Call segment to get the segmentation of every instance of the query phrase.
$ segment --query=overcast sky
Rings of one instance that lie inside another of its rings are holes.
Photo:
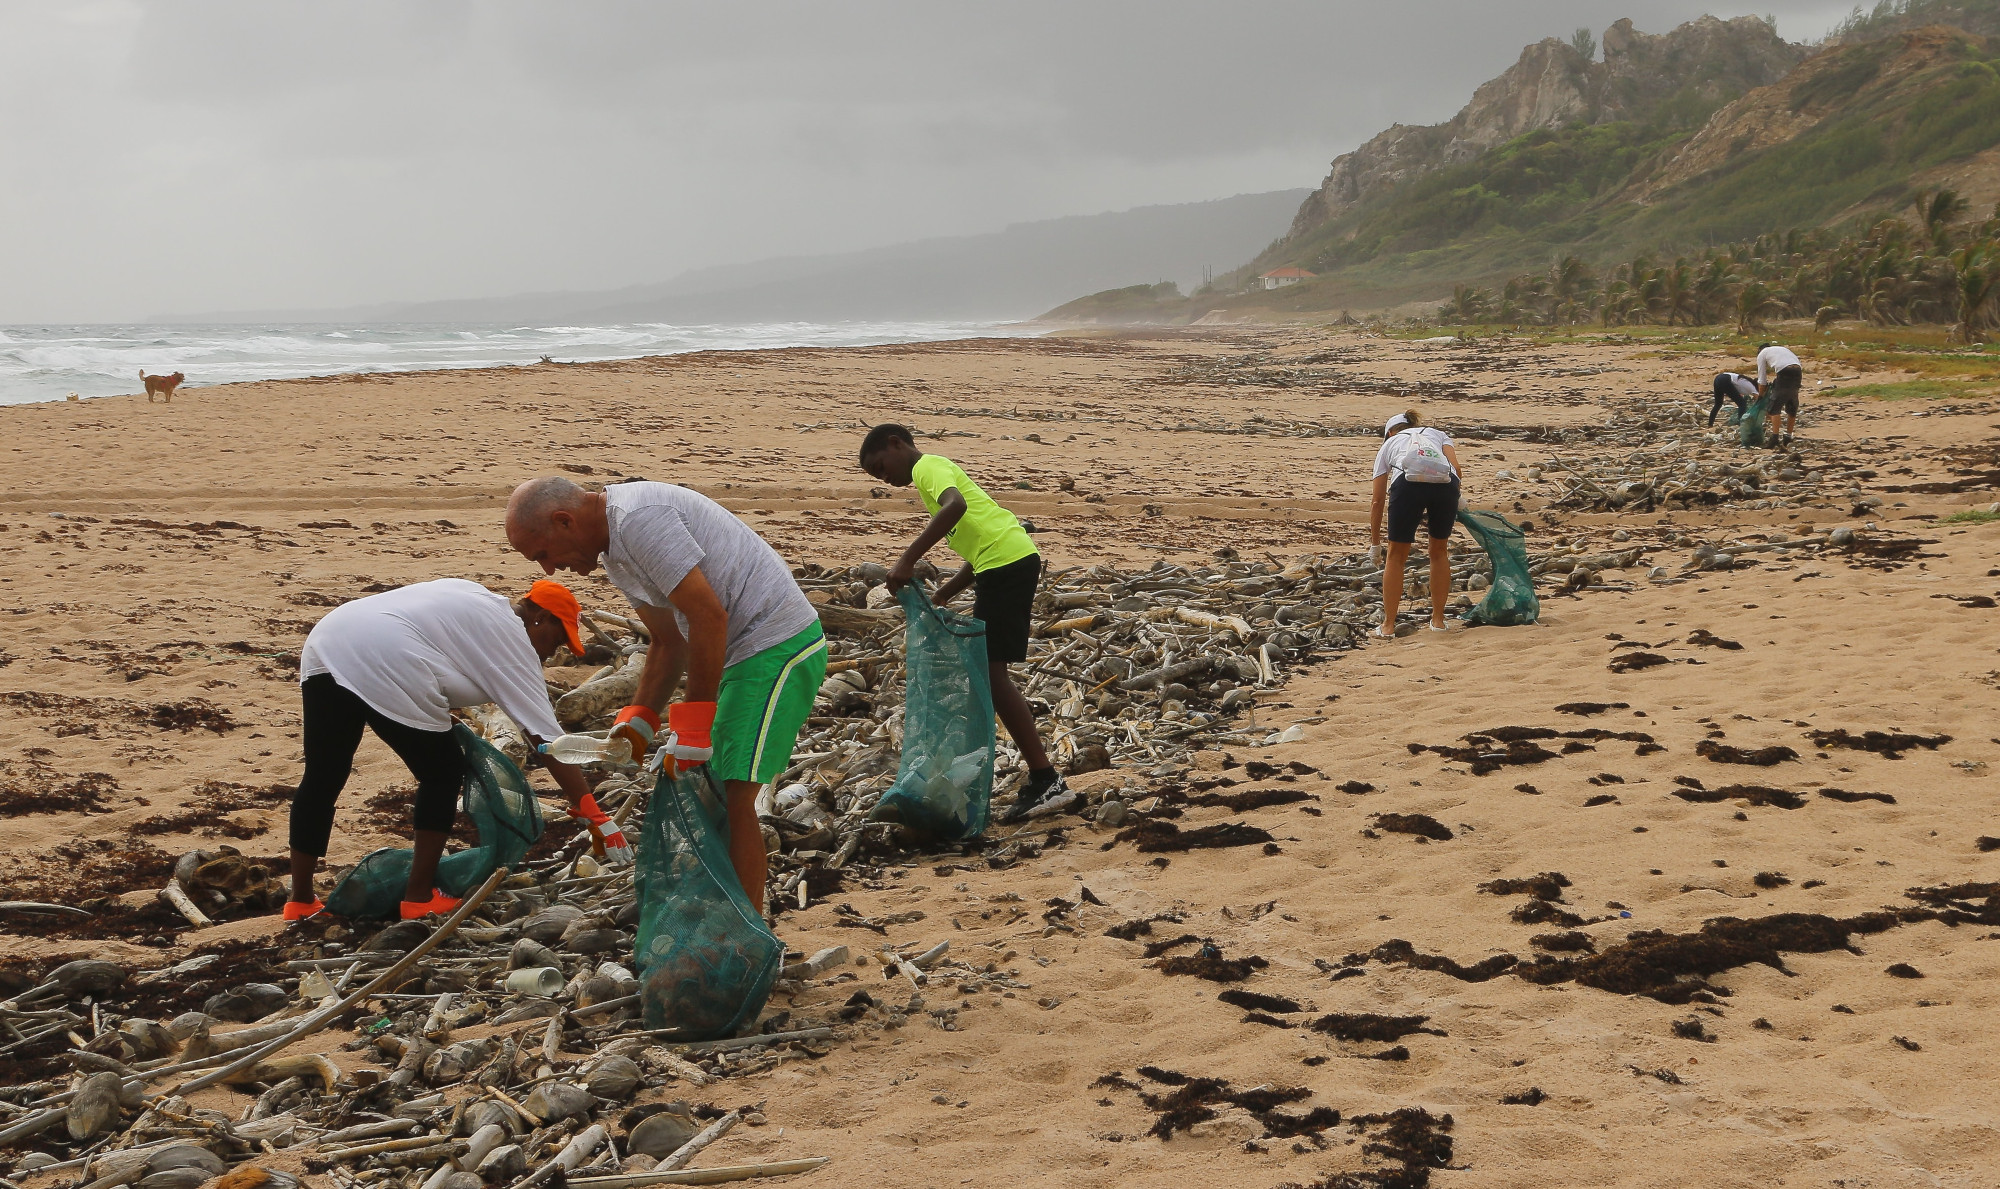
[[[1318,184],[1330,159],[1392,124],[1444,121],[1533,40],[1630,16],[1651,33],[1713,9],[1695,0],[1526,0],[1101,3],[1083,0],[952,3],[581,2],[0,0],[0,322],[126,321],[154,312],[311,306],[609,287],[662,280],[686,268],[998,229],[1011,222]],[[1820,37],[1845,4],[1761,4],[1792,41]]]

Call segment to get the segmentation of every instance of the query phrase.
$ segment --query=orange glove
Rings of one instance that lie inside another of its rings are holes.
[[[589,824],[594,839],[601,841],[605,859],[616,865],[623,865],[632,862],[632,850],[621,830],[614,827],[607,831],[603,828],[612,825],[612,820],[598,805],[593,795],[585,794],[571,810],[571,816],[582,820]]]
[[[679,702],[668,707],[669,734],[664,747],[679,769],[693,768],[710,761],[713,753],[711,734],[717,709],[716,702]]]
[[[632,763],[643,764],[661,724],[658,715],[644,705],[628,705],[619,712],[615,719],[609,737],[614,740],[623,739],[630,746]]]

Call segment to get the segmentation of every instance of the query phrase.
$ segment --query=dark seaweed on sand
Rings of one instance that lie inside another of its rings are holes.
[[[1687,639],[1688,644],[1697,646],[1714,647],[1729,651],[1741,650],[1744,646],[1738,642],[1717,637],[1705,629],[1696,629]]]
[[[1584,918],[1576,914],[1557,907],[1554,903],[1538,899],[1532,899],[1509,913],[1510,919],[1516,923],[1527,925],[1554,924],[1568,929],[1588,923]]]
[[[1598,715],[1613,709],[1629,709],[1629,704],[1624,702],[1608,703],[1584,702],[1571,702],[1557,705],[1553,708],[1556,712],[1582,716]]]
[[[1778,745],[1752,750],[1719,743],[1711,739],[1703,739],[1697,743],[1696,754],[1713,762],[1719,763],[1769,767],[1784,762],[1798,760],[1798,753],[1788,746]]]
[[[1897,800],[1893,795],[1877,792],[1856,792],[1835,788],[1822,788],[1817,791],[1820,796],[1846,803],[1854,803],[1871,800],[1891,805],[1897,804]]]
[[[1350,795],[1364,795],[1376,791],[1376,787],[1371,784],[1354,780],[1349,780],[1336,786],[1337,791]]]
[[[1892,977],[1906,979],[1920,979],[1926,977],[1921,971],[1906,963],[1898,962],[1886,968],[1884,972]]]
[[[1251,789],[1233,793],[1207,793],[1191,798],[1188,803],[1197,806],[1226,808],[1233,812],[1243,812],[1265,807],[1320,799],[1315,795],[1296,789]]]
[[[1379,1128],[1362,1146],[1363,1155],[1383,1161],[1386,1167],[1350,1172],[1337,1172],[1307,1186],[1288,1182],[1275,1189],[1428,1189],[1431,1171],[1448,1167],[1452,1156],[1452,1115],[1434,1116],[1422,1108],[1402,1108],[1390,1113],[1355,1117],[1349,1121],[1357,1132]]]
[[[1312,1030],[1346,1041],[1394,1042],[1407,1035],[1420,1034],[1443,1036],[1449,1035],[1441,1029],[1425,1027],[1431,1017],[1423,1015],[1397,1016],[1363,1013],[1356,1014],[1332,1013],[1314,1020],[1310,1026]]]
[[[1238,1091],[1224,1079],[1196,1077],[1152,1066],[1140,1066],[1138,1072],[1148,1079],[1174,1088],[1165,1094],[1145,1091],[1115,1074],[1099,1079],[1098,1085],[1137,1089],[1145,1106],[1159,1114],[1149,1133],[1164,1141],[1218,1115],[1215,1106],[1224,1103],[1247,1111],[1265,1128],[1264,1138],[1287,1138],[1316,1134],[1341,1122],[1339,1111],[1319,1106],[1303,1114],[1290,1114],[1277,1108],[1311,1098],[1312,1090],[1300,1087],[1259,1087]]]
[[[1184,920],[1184,916],[1176,912],[1167,912],[1128,920],[1106,930],[1104,935],[1118,940],[1132,941],[1143,935],[1151,935],[1153,923],[1179,923]]]
[[[1976,849],[1983,853],[1989,853],[2000,849],[2000,837],[1986,836],[1981,836],[1975,840]]]
[[[1608,669],[1613,673],[1620,674],[1674,663],[1669,658],[1656,653],[1640,651],[1624,653],[1613,658],[1608,664]]]
[[[1499,1100],[1502,1105],[1520,1105],[1534,1107],[1546,1100],[1548,1096],[1538,1087],[1532,1087],[1528,1090],[1520,1093],[1502,1096]]]
[[[1761,889],[1772,890],[1787,885],[1793,881],[1781,872],[1759,872],[1753,878],[1753,883]]]
[[[1911,919],[1942,919],[1942,915],[1919,910],[1876,912],[1842,920],[1819,914],[1787,913],[1751,920],[1720,918],[1706,922],[1698,933],[1671,934],[1660,931],[1634,933],[1629,940],[1594,956],[1579,958],[1549,958],[1516,967],[1522,979],[1544,985],[1570,981],[1619,994],[1640,995],[1675,1004],[1697,1001],[1697,995],[1725,995],[1729,992],[1707,981],[1712,975],[1755,962],[1787,973],[1782,953],[1820,953],[1850,948],[1849,935],[1879,933]]]
[[[1561,891],[1574,885],[1563,873],[1553,871],[1522,878],[1507,878],[1494,880],[1478,885],[1479,891],[1497,895],[1509,895],[1526,894],[1539,899],[1561,902],[1562,896]]]
[[[1531,939],[1532,944],[1542,949],[1554,952],[1594,952],[1594,942],[1590,936],[1580,931],[1571,931],[1536,934]]]
[[[1802,795],[1791,791],[1767,786],[1743,785],[1730,785],[1714,789],[1679,788],[1673,791],[1674,796],[1690,802],[1709,803],[1738,800],[1749,802],[1752,806],[1773,806],[1794,811],[1808,803]]]
[[[1901,759],[1904,752],[1918,748],[1934,750],[1953,739],[1951,735],[1926,736],[1896,732],[1866,731],[1856,736],[1845,729],[1811,730],[1809,734],[1816,746],[1830,749],[1837,748],[1869,751],[1890,759]]]
[[[1390,813],[1375,815],[1375,826],[1384,831],[1411,834],[1439,841],[1452,839],[1454,835],[1450,829],[1428,815],[1418,814],[1400,814]]]
[[[1442,973],[1462,981],[1473,982],[1487,981],[1519,964],[1515,955],[1503,953],[1490,956],[1468,967],[1446,956],[1420,953],[1410,942],[1402,939],[1393,939],[1376,947],[1368,956],[1379,962]]]
[[[1473,775],[1487,775],[1505,766],[1538,764],[1557,757],[1557,753],[1525,740],[1517,740],[1505,745],[1504,749],[1496,749],[1493,745],[1456,747],[1427,745],[1412,743],[1405,745],[1413,756],[1428,751],[1454,761],[1468,764]]]
[[[1143,957],[1147,959],[1151,959],[1179,946],[1201,941],[1201,937],[1191,934],[1183,934],[1170,939],[1148,943],[1144,946]]]
[[[1150,820],[1118,832],[1112,842],[1134,841],[1140,853],[1181,852],[1196,849],[1238,847],[1274,842],[1273,836],[1265,830],[1243,823],[1219,823],[1183,831],[1172,822]]]
[[[1220,1002],[1250,1010],[1278,1013],[1296,1013],[1304,1010],[1298,1002],[1289,998],[1239,989],[1230,989],[1219,993],[1217,998]]]
[[[1252,955],[1238,960],[1203,953],[1195,955],[1163,958],[1156,967],[1165,975],[1188,975],[1214,982],[1238,982],[1246,980],[1253,971],[1269,966],[1268,961],[1260,956]]]

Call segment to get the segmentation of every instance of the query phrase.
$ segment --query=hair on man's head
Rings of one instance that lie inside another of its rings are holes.
[[[859,458],[864,464],[866,459],[887,446],[892,441],[899,441],[914,445],[914,438],[911,430],[901,424],[885,423],[874,427],[867,433],[860,447]]]
[[[1762,342],[1757,345],[1756,350],[1760,352],[1773,346],[1775,344],[1771,342]]]

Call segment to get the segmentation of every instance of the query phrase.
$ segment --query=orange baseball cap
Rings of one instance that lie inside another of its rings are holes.
[[[566,585],[544,578],[533,583],[526,594],[527,599],[557,617],[564,625],[572,653],[580,659],[586,653],[579,634],[580,603]]]

